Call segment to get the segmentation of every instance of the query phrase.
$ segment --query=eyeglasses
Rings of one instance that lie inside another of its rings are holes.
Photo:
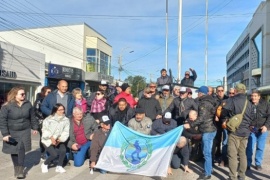
[[[228,93],[233,95],[236,94],[232,92]]]
[[[19,95],[24,96],[25,96],[25,93],[22,93]]]
[[[56,111],[64,111],[64,109],[59,109]]]
[[[217,92],[223,92],[225,90],[217,90]]]

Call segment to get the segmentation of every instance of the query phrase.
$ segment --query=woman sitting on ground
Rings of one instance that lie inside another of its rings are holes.
[[[62,104],[58,103],[54,105],[50,116],[46,118],[43,122],[42,133],[42,140],[41,140],[44,146],[47,153],[49,153],[49,156],[43,164],[41,165],[42,173],[47,173],[48,171],[48,164],[58,157],[57,150],[59,150],[59,158],[57,166],[55,171],[58,172],[63,173],[67,171],[63,168],[63,163],[65,158],[67,145],[67,140],[69,136],[70,121],[69,120],[65,115],[65,108]]]

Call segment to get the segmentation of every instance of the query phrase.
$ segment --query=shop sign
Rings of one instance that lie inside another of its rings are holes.
[[[48,77],[51,78],[62,79],[71,80],[82,81],[82,70],[80,69],[75,68],[71,67],[64,66],[53,64],[49,64],[48,71]]]
[[[8,71],[1,69],[0,70],[0,77],[7,78],[17,78],[17,76],[16,72],[12,71]]]

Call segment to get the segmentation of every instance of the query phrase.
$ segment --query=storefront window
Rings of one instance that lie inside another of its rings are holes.
[[[100,73],[103,74],[108,75],[109,73],[108,74],[109,70],[108,72],[109,68],[108,70],[109,60],[109,56],[106,54],[102,52],[100,52],[100,70],[101,68]]]
[[[87,61],[86,68],[86,72],[96,72],[97,68],[97,60],[96,49],[88,48],[87,49]]]
[[[10,90],[14,87],[16,86],[20,86],[24,88],[26,93],[26,99],[33,103],[34,102],[36,98],[35,95],[35,91],[37,87],[38,86],[30,85],[15,83],[2,83],[1,81],[0,92],[0,108],[5,101],[6,103],[7,97],[7,95]]]

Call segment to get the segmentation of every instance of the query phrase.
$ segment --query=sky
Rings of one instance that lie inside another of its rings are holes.
[[[2,0],[2,4],[0,8],[0,16],[16,24],[26,28],[33,27],[41,27],[59,25],[77,24],[85,22],[105,37],[113,49],[112,60],[112,75],[115,79],[119,79],[118,70],[118,57],[122,55],[122,63],[124,71],[120,72],[122,80],[129,76],[141,75],[145,77],[149,80],[155,81],[160,75],[160,70],[165,67],[165,42],[166,22],[165,18],[166,8],[166,0],[138,0],[134,1],[128,0],[48,0],[44,1],[36,0]],[[221,81],[226,74],[226,55],[248,24],[257,8],[261,2],[260,0],[208,0],[208,78],[207,85],[215,86],[220,85]],[[205,85],[205,28],[206,0],[183,0],[182,39],[181,78],[183,78],[184,72],[190,68],[196,70],[198,77],[195,82],[195,86]],[[178,46],[177,42],[178,34],[178,0],[168,0],[168,69],[171,69],[173,77],[177,79],[178,65],[177,67],[178,55]],[[24,22],[16,18],[16,14],[11,12],[27,12],[24,18],[40,17],[40,23],[35,23],[30,20]],[[5,29],[0,25],[1,30]]]

